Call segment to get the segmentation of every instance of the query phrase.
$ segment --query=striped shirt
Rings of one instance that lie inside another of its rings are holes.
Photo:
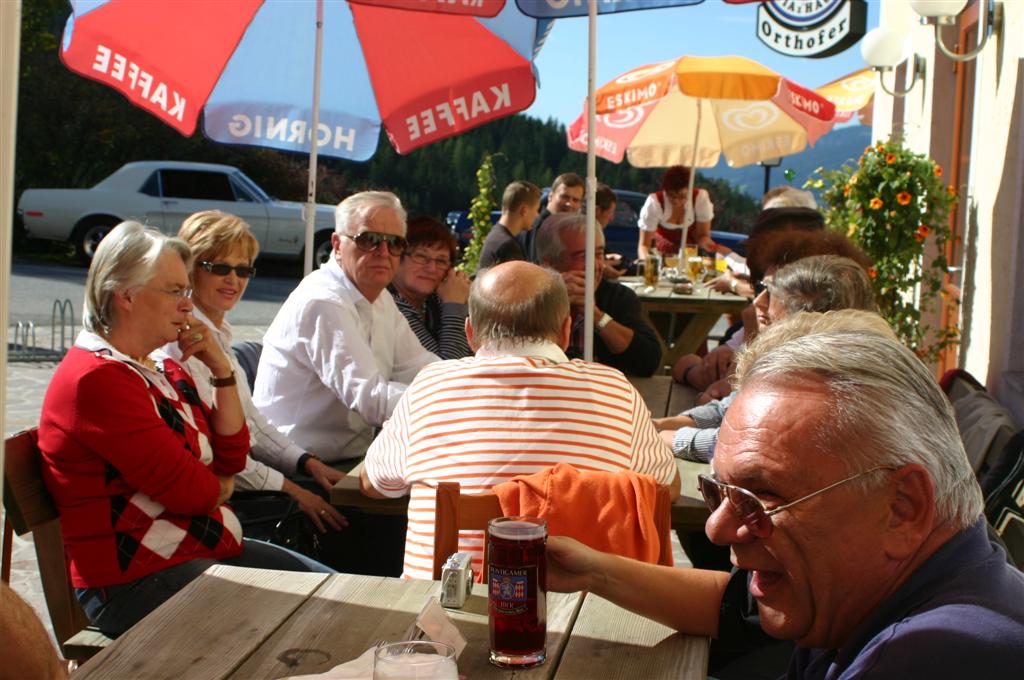
[[[418,308],[404,298],[392,284],[387,287],[399,309],[424,348],[443,359],[459,359],[473,355],[468,343],[465,331],[465,321],[468,313],[466,304],[444,302],[435,294],[428,296],[422,309]]]
[[[432,579],[436,483],[443,481],[460,482],[464,493],[481,493],[515,476],[538,472],[563,461],[582,470],[615,472],[629,470],[652,475],[659,484],[671,484],[677,472],[670,448],[660,440],[641,397],[618,369],[568,358],[551,342],[496,353],[482,350],[473,358],[429,364],[416,377],[367,453],[364,468],[373,487],[390,498],[410,494],[404,575],[409,578]],[[461,532],[458,550],[472,553],[476,574],[482,574],[482,532]]]

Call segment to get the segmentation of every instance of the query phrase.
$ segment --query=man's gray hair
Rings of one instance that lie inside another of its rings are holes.
[[[984,508],[981,492],[963,448],[951,406],[924,363],[897,340],[882,318],[869,312],[846,310],[822,314],[802,312],[764,330],[737,359],[736,381],[741,390],[761,383],[791,385],[806,383],[824,385],[830,394],[829,412],[816,433],[814,446],[843,458],[851,475],[876,466],[901,466],[915,462],[927,470],[935,487],[937,518],[958,530],[975,523]],[[863,489],[869,489],[870,477],[858,484]]]
[[[825,312],[833,310],[852,309],[877,311],[871,281],[863,267],[851,259],[832,255],[817,255],[800,259],[777,270],[773,277],[770,288],[772,297],[776,298],[788,315],[803,311],[808,312]]]
[[[788,186],[780,186],[774,188],[765,194],[763,202],[762,209],[779,208],[805,208],[817,210],[818,206],[815,197],[811,192]]]
[[[407,215],[399,199],[394,193],[385,191],[364,191],[352,195],[343,200],[335,209],[335,232],[339,234],[352,234],[353,228],[357,227],[363,223],[374,210],[384,208],[391,209],[396,211],[403,225],[403,234],[406,225]]]
[[[560,342],[563,324],[569,313],[569,302],[566,286],[560,274],[548,268],[543,268],[548,278],[536,294],[511,304],[488,295],[480,282],[486,278],[486,269],[479,271],[471,285],[468,302],[469,316],[473,328],[476,344],[496,350],[544,341]]]
[[[560,260],[565,250],[565,243],[562,237],[563,233],[585,233],[587,225],[587,216],[577,213],[559,213],[548,216],[539,227],[535,242],[536,255],[538,262],[543,265],[554,265]],[[600,228],[595,225],[596,230]]]
[[[83,324],[86,329],[105,336],[113,329],[112,304],[114,294],[144,285],[151,279],[159,259],[164,252],[172,252],[181,258],[188,272],[191,268],[192,253],[187,243],[177,238],[167,236],[156,230],[133,221],[125,221],[116,226],[100,243],[95,252],[87,277],[85,289]]]

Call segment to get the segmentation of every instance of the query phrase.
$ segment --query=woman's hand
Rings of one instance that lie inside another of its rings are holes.
[[[218,476],[218,480],[220,484],[220,492],[215,507],[219,507],[224,504],[233,493],[234,485],[234,475],[229,475],[227,476]]]
[[[179,329],[178,344],[182,354],[181,363],[185,363],[190,357],[194,356],[205,364],[211,371],[214,377],[219,378],[227,377],[233,370],[229,360],[213,337],[208,327],[191,315],[188,315],[186,324]]]
[[[469,277],[464,272],[451,268],[436,290],[438,296],[442,302],[447,302],[463,304],[467,303],[470,285]]]
[[[329,493],[334,485],[344,477],[345,473],[332,467],[317,459],[310,457],[305,462],[305,473],[312,478]]]
[[[320,496],[297,485],[289,480],[285,480],[282,490],[289,494],[296,502],[301,511],[306,514],[320,533],[326,533],[329,528],[336,531],[348,526],[347,519],[335,508]]]
[[[598,572],[597,563],[600,553],[571,538],[562,536],[553,536],[548,539],[546,548],[547,566],[547,589],[556,592],[575,592],[593,589],[594,579],[604,577]]]

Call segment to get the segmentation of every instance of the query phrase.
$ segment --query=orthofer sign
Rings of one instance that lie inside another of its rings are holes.
[[[759,5],[757,15],[757,36],[766,45],[773,50],[790,56],[820,58],[836,54],[855,44],[865,33],[867,10],[864,0],[767,0]]]

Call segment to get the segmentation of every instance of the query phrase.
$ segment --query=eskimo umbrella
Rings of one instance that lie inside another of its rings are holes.
[[[138,2],[134,0],[72,0],[73,11],[65,30],[61,56],[69,69],[117,89],[132,102],[186,135],[192,135],[203,112],[203,130],[210,139],[364,161],[374,154],[382,125],[397,152],[404,153],[526,108],[534,101],[536,83],[532,65],[538,22],[519,13],[514,6],[489,1],[476,4],[483,11],[501,9],[492,19],[443,12],[449,3],[412,3],[417,11],[378,5],[370,0],[350,3],[342,0],[242,0]],[[307,264],[312,251],[312,190],[307,206]]]

